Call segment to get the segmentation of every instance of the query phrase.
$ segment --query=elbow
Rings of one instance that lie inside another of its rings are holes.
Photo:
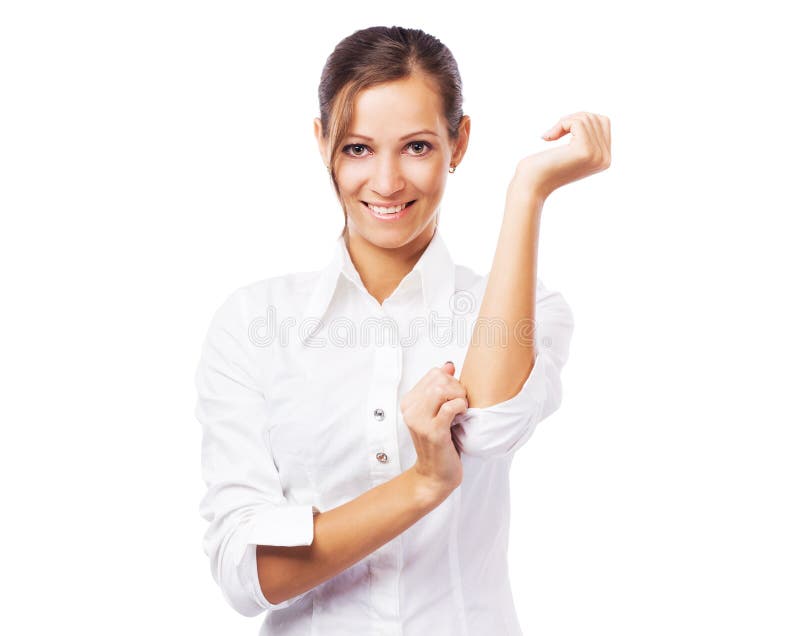
[[[288,599],[276,573],[278,573],[278,567],[269,551],[269,546],[261,545],[256,545],[257,576],[262,595],[269,604],[274,606],[282,604]]]
[[[504,457],[513,452],[530,437],[538,421],[534,414],[528,414],[518,419],[506,419],[501,422],[493,422],[490,413],[483,413],[481,409],[469,409],[466,416],[460,416],[459,423],[452,428],[454,442],[461,453],[469,456],[481,458],[499,458]]]
[[[275,588],[273,577],[266,581],[257,556],[257,545],[243,543],[240,533],[234,533],[229,540],[224,542],[211,553],[212,574],[229,606],[239,614],[246,617],[254,617],[281,604],[271,602],[282,595]]]
[[[242,615],[253,616],[261,612],[285,608],[300,600],[305,594],[297,592],[296,558],[288,558],[299,546],[310,545],[313,535],[313,506],[299,506],[267,507],[256,514],[248,523],[238,525],[231,533],[220,550],[221,569],[219,577],[230,603]],[[288,531],[290,526],[292,531],[290,537]]]
[[[252,617],[264,612],[287,607],[300,600],[305,595],[292,592],[289,575],[285,571],[285,560],[269,552],[280,547],[250,544],[245,549],[247,557],[236,567],[236,574],[231,573],[221,578],[221,586],[223,594],[231,607],[243,616]]]
[[[261,605],[249,594],[246,591],[239,588],[220,586],[223,596],[231,608],[241,615],[249,618],[254,617],[264,612],[265,608]]]
[[[259,582],[263,596],[270,605],[278,605],[284,602],[286,599],[280,590],[273,584],[271,579],[268,581]]]

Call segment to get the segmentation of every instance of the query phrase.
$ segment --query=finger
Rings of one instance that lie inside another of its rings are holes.
[[[421,412],[425,413],[427,417],[434,418],[439,411],[442,405],[447,402],[450,397],[450,389],[443,383],[439,381],[435,381],[429,383],[421,388],[421,392],[417,395],[417,402]]]
[[[586,135],[585,139],[592,157],[598,157],[602,155],[602,147],[601,142],[602,138],[596,120],[596,115],[588,112],[580,112],[575,117],[584,124],[586,131]]]
[[[590,157],[593,163],[604,163],[607,156],[604,139],[600,125],[599,118],[596,114],[582,111],[567,116],[560,121],[563,129],[565,121],[569,122],[570,131],[579,142],[585,144]]]
[[[601,117],[600,119],[605,138],[606,148],[608,149],[609,157],[610,159],[611,147],[611,140],[610,119],[607,117]]]
[[[442,404],[435,418],[441,424],[445,424],[449,427],[457,414],[466,412],[467,408],[467,403],[465,398],[456,398]]]
[[[567,132],[570,132],[569,126],[569,122],[572,122],[575,117],[581,113],[577,112],[561,118],[558,123],[545,132],[542,137],[549,140],[554,140],[559,138]]]
[[[453,400],[457,398],[462,398],[466,399],[467,393],[466,389],[459,381],[454,378],[447,376],[444,382],[438,384],[440,397],[437,404],[435,405],[437,409],[445,402]]]
[[[610,161],[610,149],[604,125],[604,117],[590,112],[589,118],[597,140],[596,153],[598,163],[603,167]]]
[[[455,366],[452,361],[448,361],[441,366],[435,366],[429,369],[420,381],[426,380],[429,381],[434,381],[442,375],[443,373],[449,376],[453,376],[455,371]]]
[[[572,133],[575,138],[581,138],[584,142],[591,143],[592,135],[590,128],[584,117],[585,113],[579,112],[561,118],[556,125],[543,135],[543,138],[550,141],[559,139],[568,133]]]
[[[593,132],[597,151],[604,155],[604,136],[601,125],[599,120],[599,116],[593,113],[588,113],[587,119],[591,126]]]
[[[447,379],[444,385],[448,399],[452,399],[456,397],[466,397],[466,389],[460,381],[453,377]]]
[[[446,399],[452,399],[455,397],[462,397],[466,395],[466,389],[457,377],[447,371],[453,363],[449,362],[446,366],[439,370],[431,379],[432,384],[440,386],[444,391],[446,395]]]
[[[562,121],[558,121],[560,122],[550,128],[541,135],[542,138],[549,141],[557,140],[565,134],[565,130],[562,125]]]

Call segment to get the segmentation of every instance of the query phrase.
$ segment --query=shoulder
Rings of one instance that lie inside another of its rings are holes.
[[[238,313],[244,316],[255,314],[263,314],[266,308],[273,307],[284,313],[294,313],[302,308],[318,280],[322,270],[308,271],[287,273],[258,280],[238,287],[225,298],[218,311],[230,313]]]
[[[217,306],[207,330],[204,348],[208,355],[238,360],[242,367],[250,369],[253,374],[262,372],[265,364],[274,363],[276,336],[279,325],[288,317],[293,318],[300,314],[321,272],[317,271],[304,271],[272,276],[242,285],[230,292]]]
[[[287,317],[295,317],[301,315],[308,299],[321,274],[321,270],[296,272],[272,276],[242,285],[232,291],[216,306],[209,329],[210,334],[223,334],[229,339],[240,342],[245,342],[253,339],[253,334],[278,324]]]

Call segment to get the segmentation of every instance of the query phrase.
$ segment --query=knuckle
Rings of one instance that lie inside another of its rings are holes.
[[[425,392],[427,397],[434,398],[439,398],[441,394],[441,389],[438,385],[433,384],[426,386]]]
[[[451,387],[451,393],[456,397],[466,397],[466,388],[460,384],[455,385]]]

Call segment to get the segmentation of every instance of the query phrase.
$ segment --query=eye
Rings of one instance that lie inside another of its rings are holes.
[[[355,157],[363,156],[364,152],[355,152],[355,154],[351,154],[348,150],[355,149],[364,149],[368,147],[362,144],[361,144],[350,144],[346,145],[342,148],[342,152],[351,156],[357,156]]]
[[[424,141],[413,141],[408,144],[408,146],[415,146],[413,147],[423,146],[423,151],[426,146],[428,149],[432,149],[432,145],[428,142]],[[411,154],[420,155],[424,154],[422,153],[424,152],[415,152]]]

